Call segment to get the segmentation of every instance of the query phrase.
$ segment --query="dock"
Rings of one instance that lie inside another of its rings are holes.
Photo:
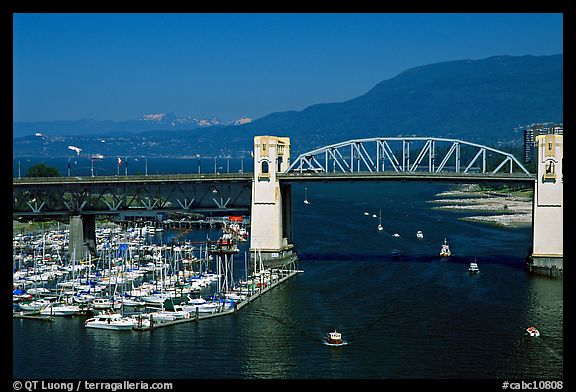
[[[294,270],[263,288],[260,288],[245,299],[241,301],[235,302],[233,309],[228,309],[213,313],[207,314],[200,314],[197,312],[188,318],[179,319],[171,321],[167,321],[153,320],[150,326],[137,326],[132,329],[136,331],[151,331],[157,328],[192,322],[197,322],[201,320],[236,314],[238,310],[242,308],[259,297],[296,274],[303,272],[302,270]]]
[[[45,321],[54,321],[54,316],[47,316],[41,315],[39,311],[37,312],[31,311],[33,312],[18,311],[20,312],[17,312],[13,313],[13,318],[30,319]]]

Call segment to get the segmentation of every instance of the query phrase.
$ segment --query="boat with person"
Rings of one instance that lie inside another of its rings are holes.
[[[344,340],[343,339],[341,333],[340,333],[335,330],[332,332],[328,332],[324,339],[323,343],[326,345],[333,346],[340,346],[348,344],[348,342]]]
[[[439,255],[443,257],[447,257],[451,256],[451,251],[447,240],[446,237],[441,247],[441,249]]]

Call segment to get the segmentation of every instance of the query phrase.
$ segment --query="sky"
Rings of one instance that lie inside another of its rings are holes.
[[[177,115],[204,118],[216,117],[223,121],[230,121],[245,116],[256,119],[271,113],[292,110],[300,111],[314,104],[346,101],[364,94],[381,81],[392,78],[408,68],[445,61],[468,59],[476,60],[498,55],[549,55],[563,53],[563,16],[557,13],[480,14],[476,13],[398,14],[327,13],[301,14],[276,13],[236,14],[166,14],[27,13],[13,15],[13,121],[44,121],[88,119],[122,121],[138,118],[146,114],[173,112]]]

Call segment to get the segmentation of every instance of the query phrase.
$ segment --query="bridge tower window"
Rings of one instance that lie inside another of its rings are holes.
[[[263,161],[261,164],[261,173],[264,174],[268,174],[269,172],[269,163],[267,161]]]

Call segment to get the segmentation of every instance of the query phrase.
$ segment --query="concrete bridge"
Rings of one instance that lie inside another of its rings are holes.
[[[254,138],[254,173],[132,176],[115,176],[48,178],[25,178],[13,180],[13,216],[31,219],[59,216],[70,216],[71,247],[82,253],[85,241],[90,249],[95,249],[95,215],[119,215],[139,212],[158,213],[175,211],[217,214],[251,213],[251,250],[257,250],[265,265],[275,265],[294,258],[291,218],[291,183],[313,181],[440,181],[450,183],[504,182],[525,183],[534,185],[533,226],[533,252],[528,266],[531,270],[561,275],[563,258],[562,226],[563,184],[562,170],[563,140],[561,135],[547,135],[537,137],[538,159],[538,173],[533,175],[511,154],[490,147],[455,139],[406,137],[357,139],[327,146],[302,154],[291,162],[289,137],[259,136]]]

